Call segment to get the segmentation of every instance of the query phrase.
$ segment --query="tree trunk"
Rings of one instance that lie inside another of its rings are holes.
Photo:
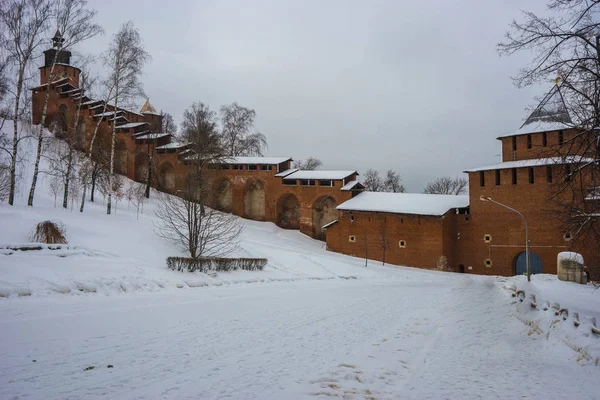
[[[114,152],[115,148],[116,126],[116,119],[118,108],[118,100],[119,90],[118,85],[115,85],[116,88],[115,93],[115,102],[113,118],[112,130],[111,145],[110,162],[108,191],[107,214],[111,215],[111,203],[113,187],[112,186],[112,177],[114,169]]]
[[[59,46],[55,54],[50,71],[48,80],[48,84],[41,118],[38,139],[37,151],[36,158],[34,166],[34,173],[30,190],[28,201],[28,206],[33,206],[33,203],[39,170],[39,165],[41,157],[43,136],[44,132],[44,126],[46,121],[46,117],[50,94],[50,87],[53,82],[54,76],[54,71],[56,63],[56,59],[62,48]]]
[[[16,165],[18,153],[18,118],[19,114],[20,98],[22,91],[23,81],[24,65],[19,71],[15,104],[14,110],[13,129],[14,129],[13,136],[13,146],[11,155],[10,178],[10,185],[8,202],[10,205],[14,205],[14,201],[16,181]]]
[[[80,208],[80,212],[82,212],[84,211],[84,207],[86,195],[87,184],[84,184],[83,187],[82,198]]]
[[[92,178],[91,193],[90,201],[93,202],[94,202],[94,198],[96,183],[97,176],[97,172],[94,171],[92,174]]]
[[[73,169],[73,162],[74,140],[77,131],[82,100],[80,99],[78,103],[77,109],[75,113],[74,119],[73,130],[70,136],[68,136],[68,141],[69,149],[67,159],[67,169],[65,182],[64,186],[63,201],[63,208],[67,209],[68,203],[69,187],[71,176]],[[85,78],[83,81],[83,85],[85,85]],[[83,96],[83,89],[82,94]]]

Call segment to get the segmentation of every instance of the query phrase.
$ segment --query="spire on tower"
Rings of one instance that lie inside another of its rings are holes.
[[[59,29],[58,27],[53,38],[52,39],[53,43],[53,47],[56,48],[62,47],[63,42],[64,44],[64,39]]]
[[[146,101],[140,110],[140,113],[143,114],[147,113],[148,114],[159,114],[155,108],[150,104],[149,99],[148,97]]]

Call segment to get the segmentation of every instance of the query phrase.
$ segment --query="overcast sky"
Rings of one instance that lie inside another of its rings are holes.
[[[132,19],[154,60],[146,68],[143,78],[145,90],[154,106],[172,114],[179,123],[184,109],[195,101],[201,101],[215,109],[233,101],[257,111],[256,128],[267,136],[269,147],[266,155],[292,157],[300,160],[314,155],[323,161],[323,169],[355,169],[362,173],[368,168],[398,170],[409,192],[421,192],[427,181],[443,175],[458,176],[463,169],[499,162],[501,149],[497,136],[517,129],[526,116],[525,108],[551,86],[516,89],[509,77],[530,60],[527,54],[507,58],[497,56],[495,46],[502,38],[511,20],[520,17],[520,7],[535,11],[544,10],[544,1],[494,0],[365,1],[201,0],[102,0],[88,3],[98,10],[98,21],[107,33],[89,41],[80,50],[99,55],[122,23]]]

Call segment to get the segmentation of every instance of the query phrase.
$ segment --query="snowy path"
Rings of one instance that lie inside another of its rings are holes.
[[[0,302],[0,398],[16,398],[205,399],[230,399],[358,398],[394,399],[401,398],[487,398],[592,399],[600,392],[600,368],[577,363],[575,353],[561,343],[526,333],[529,329],[516,318],[505,293],[490,281],[440,273],[425,282],[372,280],[278,283],[116,296],[59,297],[6,299]]]

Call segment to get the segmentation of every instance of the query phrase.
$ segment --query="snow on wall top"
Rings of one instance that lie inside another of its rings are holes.
[[[300,170],[285,176],[285,179],[289,179],[294,180],[298,179],[303,180],[341,180],[347,177],[357,173],[356,171],[331,171],[309,170]]]
[[[155,148],[156,150],[167,149],[176,149],[184,147],[189,145],[189,143],[179,142],[172,142]]]
[[[149,123],[147,122],[137,122],[133,123],[128,123],[120,125],[119,125],[115,128],[120,129],[126,129],[138,127],[144,125],[149,125]]]
[[[593,162],[594,159],[578,156],[569,156],[565,157],[555,157],[534,159],[503,162],[488,166],[470,169],[463,171],[464,173],[481,171],[502,169],[531,167],[549,165],[558,165],[580,163],[586,163]]]
[[[287,157],[231,157],[225,159],[220,163],[227,164],[256,164],[271,165],[275,165],[291,160],[291,158]]]
[[[355,180],[356,181],[351,181],[349,182],[340,189],[340,190],[344,191],[348,191],[352,190],[355,186],[359,185],[360,187],[364,187],[359,181]]]
[[[455,208],[463,208],[469,206],[469,197],[466,196],[405,193],[362,192],[353,198],[341,204],[337,208],[338,210],[383,212],[404,214],[442,216],[449,210]]]
[[[275,175],[275,177],[285,177],[295,172],[299,171],[299,169],[297,168],[292,168],[287,170],[286,170]]]

